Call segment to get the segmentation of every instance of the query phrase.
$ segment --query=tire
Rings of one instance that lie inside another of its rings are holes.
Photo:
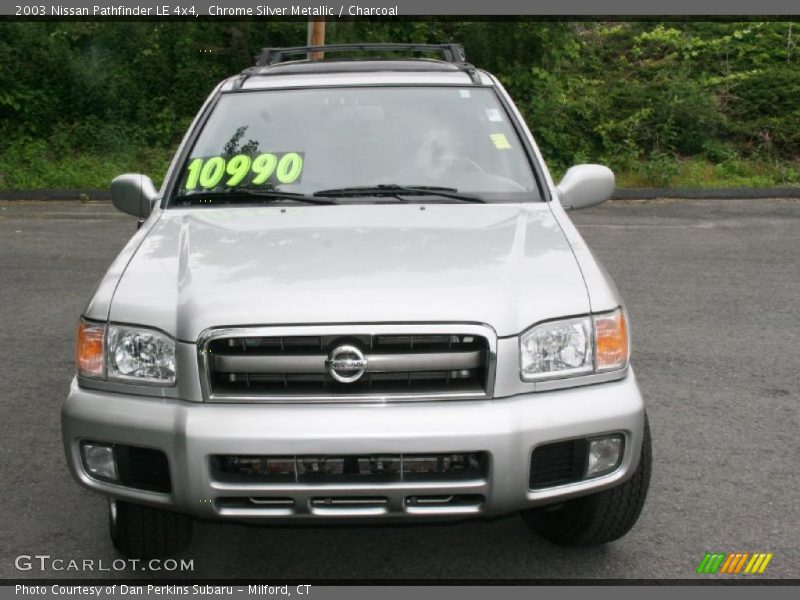
[[[111,499],[109,503],[109,522],[111,538],[115,547],[125,556],[144,560],[169,557],[184,551],[191,541],[192,523],[191,517],[181,514]]]
[[[632,477],[619,486],[591,495],[567,501],[554,507],[546,507],[524,510],[521,514],[526,523],[537,533],[550,542],[560,546],[571,547],[599,546],[621,538],[632,528],[638,519],[644,504],[649,486],[652,461],[651,437],[648,419],[645,414],[645,426],[639,465]]]

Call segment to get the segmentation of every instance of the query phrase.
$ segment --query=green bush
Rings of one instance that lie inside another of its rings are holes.
[[[495,73],[518,104],[555,175],[578,162],[604,162],[618,172],[620,182],[631,185],[798,185],[800,154],[800,58],[796,45],[797,31],[790,22],[573,22],[516,19],[466,22],[451,20],[340,21],[328,24],[328,41],[463,42],[470,61]],[[300,45],[305,42],[306,21],[200,21],[184,22],[81,22],[69,21],[0,21],[0,188],[61,187],[106,187],[113,176],[128,169],[162,177],[170,156],[202,102],[217,82],[249,65],[262,46]]]

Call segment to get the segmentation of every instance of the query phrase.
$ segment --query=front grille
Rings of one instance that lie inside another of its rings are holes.
[[[487,338],[473,333],[421,334],[356,334],[260,336],[244,333],[240,335],[228,335],[209,340],[202,351],[210,400],[252,400],[276,398],[345,400],[355,397],[421,397],[441,395],[456,397],[486,397],[488,388],[490,350]]]
[[[531,458],[530,489],[541,489],[578,481],[582,479],[586,468],[587,452],[587,439],[578,439],[546,444],[535,448]]]
[[[449,482],[481,480],[487,478],[489,465],[488,456],[485,452],[455,452],[451,453],[335,455],[271,456],[255,455],[215,455],[210,458],[211,478],[219,482],[276,485],[292,483],[321,484],[350,483],[382,484],[404,482]]]

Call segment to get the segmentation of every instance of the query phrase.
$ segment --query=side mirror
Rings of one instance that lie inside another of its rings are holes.
[[[111,196],[113,205],[119,210],[127,214],[144,219],[150,214],[153,203],[158,193],[151,179],[145,175],[128,173],[116,177],[111,184]]]
[[[557,187],[561,197],[561,203],[565,210],[573,210],[585,208],[601,204],[611,196],[615,186],[615,178],[613,172],[605,166],[594,164],[585,164],[570,167]]]

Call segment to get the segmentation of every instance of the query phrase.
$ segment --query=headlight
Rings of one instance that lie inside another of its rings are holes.
[[[592,372],[593,365],[592,323],[588,316],[579,318],[543,323],[532,328],[523,334],[520,339],[521,365],[523,379],[530,381],[554,377],[562,377]]]
[[[109,325],[107,337],[107,369],[109,379],[155,383],[171,385],[175,383],[175,343],[170,337],[157,331],[147,329],[117,325]]]
[[[543,323],[533,327],[520,336],[520,359],[522,380],[529,381],[567,377],[622,369],[627,365],[629,354],[627,330],[624,313],[619,308],[611,313],[573,318]]]

